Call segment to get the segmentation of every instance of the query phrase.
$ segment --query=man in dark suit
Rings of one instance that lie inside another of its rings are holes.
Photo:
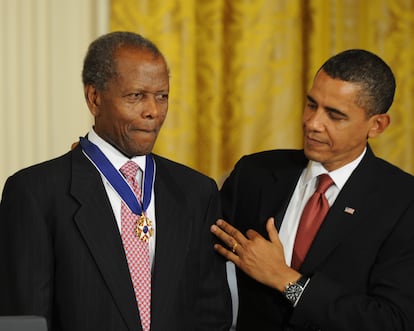
[[[390,119],[387,112],[392,103],[395,89],[395,80],[391,70],[378,56],[363,50],[348,50],[330,58],[316,74],[303,113],[304,150],[273,150],[242,157],[222,188],[223,217],[227,222],[220,220],[210,230],[224,242],[215,246],[216,250],[237,265],[239,304],[237,330],[333,330],[364,331],[414,330],[414,177],[374,155],[367,141],[381,134],[389,125]],[[322,177],[331,180],[325,193],[318,189],[317,198],[325,213],[322,224],[314,227],[317,217],[300,218]],[[309,241],[311,247],[301,256],[303,244]],[[302,231],[305,219],[309,227]],[[312,230],[316,232],[315,237],[311,237]]]
[[[49,330],[93,331],[151,330],[160,331],[228,330],[231,324],[231,301],[226,279],[225,260],[211,248],[216,238],[208,230],[220,214],[219,190],[213,180],[189,168],[151,153],[155,140],[167,114],[169,87],[169,73],[164,57],[153,43],[137,34],[126,32],[115,32],[100,37],[90,45],[84,62],[83,79],[86,102],[95,120],[94,126],[73,150],[60,157],[22,170],[9,178],[4,187],[0,210],[0,315],[41,315],[47,318]],[[137,197],[119,171],[128,160],[143,170],[130,177],[132,188],[138,182]],[[150,300],[140,298],[140,292],[143,287],[150,288]],[[149,276],[150,282],[143,285],[137,285],[145,271]],[[129,253],[139,246],[146,251],[139,256]],[[139,307],[145,303],[150,305],[150,311],[144,314]],[[124,226],[123,213],[127,213],[132,223]],[[137,266],[136,260],[142,257],[146,262],[145,267]],[[148,324],[143,322],[150,315]]]

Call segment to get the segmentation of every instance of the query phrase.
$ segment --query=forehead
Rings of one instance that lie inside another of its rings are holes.
[[[344,81],[339,79],[335,79],[331,77],[322,70],[317,73],[314,80],[313,84],[309,92],[309,95],[313,100],[322,105],[334,108],[336,108],[336,106],[345,105],[349,106],[353,105],[357,106],[357,102],[361,91],[361,87],[356,83]]]
[[[138,81],[151,83],[158,82],[158,84],[168,84],[169,79],[167,66],[164,59],[161,55],[157,55],[146,49],[125,46],[127,47],[122,47],[117,50],[114,55],[114,60],[116,73],[115,80],[128,80],[132,79]]]
[[[147,63],[147,62],[164,64],[166,66],[164,58],[160,55],[156,54],[145,48],[142,48],[126,45],[122,46],[115,50],[114,55],[114,61],[117,69],[122,68],[124,64],[130,64]]]

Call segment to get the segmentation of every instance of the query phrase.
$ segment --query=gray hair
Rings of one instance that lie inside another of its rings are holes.
[[[146,50],[153,54],[156,57],[161,57],[165,60],[163,55],[154,43],[138,34],[131,32],[112,32],[99,37],[90,44],[86,55],[84,61],[82,73],[82,78],[84,86],[88,85],[92,85],[99,90],[104,90],[108,81],[116,75],[116,71],[115,54],[118,49],[122,47],[131,47]]]

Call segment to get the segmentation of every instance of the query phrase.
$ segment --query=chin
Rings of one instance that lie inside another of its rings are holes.
[[[126,154],[130,156],[130,157],[139,156],[145,155],[151,153],[154,145],[155,144],[155,140],[151,139],[144,139],[140,138],[142,139],[129,140],[124,142],[124,154]]]
[[[304,151],[305,156],[310,160],[322,163],[323,159],[324,159],[322,154],[319,152],[311,150],[305,148]]]
[[[141,156],[146,155],[152,152],[153,147],[152,145],[150,146],[140,146],[131,150],[131,154],[134,156]]]

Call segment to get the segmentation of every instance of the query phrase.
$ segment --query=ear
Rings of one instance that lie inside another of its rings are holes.
[[[93,116],[97,116],[99,112],[100,100],[100,95],[99,91],[95,88],[95,86],[89,84],[84,87],[84,90],[85,98],[89,109]]]
[[[374,138],[381,134],[389,125],[391,120],[389,115],[387,114],[375,114],[377,115],[373,115],[370,119],[371,125],[371,127],[368,132],[368,138]]]

